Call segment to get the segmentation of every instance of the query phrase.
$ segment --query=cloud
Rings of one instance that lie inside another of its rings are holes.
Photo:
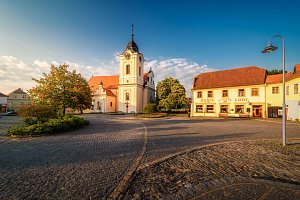
[[[40,78],[45,73],[49,73],[51,64],[57,66],[63,63],[69,64],[71,70],[75,70],[86,78],[89,79],[93,75],[118,75],[119,73],[118,52],[116,52],[113,59],[107,63],[103,62],[98,62],[98,64],[94,66],[65,60],[60,62],[53,60],[49,61],[38,59],[34,60],[31,62],[25,62],[13,56],[0,56],[0,92],[7,94],[8,93],[18,88],[23,88],[25,91],[33,87],[35,84],[31,77]],[[165,78],[169,77],[173,77],[179,80],[181,84],[183,84],[189,97],[191,95],[192,78],[200,73],[214,71],[214,69],[210,68],[205,65],[201,65],[195,62],[190,61],[184,58],[168,58],[170,59],[158,58],[160,59],[147,60],[145,63],[145,71],[149,71],[151,67],[154,72],[156,84]]]
[[[165,59],[161,58],[158,60],[150,60],[146,62],[145,63],[145,70],[150,70],[150,68],[152,68],[154,72],[156,84],[160,81],[168,77],[172,77],[178,79],[183,86],[184,86],[186,90],[187,96],[191,96],[191,92],[192,82],[193,77],[201,73],[215,71],[215,69],[211,68],[210,68],[206,65],[201,65],[195,62],[190,61],[184,58],[173,58]]]

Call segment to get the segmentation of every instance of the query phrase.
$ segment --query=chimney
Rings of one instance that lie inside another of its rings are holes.
[[[294,67],[294,72],[292,73],[296,74],[300,73],[300,64],[296,64]]]

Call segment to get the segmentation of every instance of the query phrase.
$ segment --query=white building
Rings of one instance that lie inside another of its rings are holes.
[[[136,113],[141,113],[146,105],[155,101],[155,91],[154,74],[152,70],[145,73],[144,70],[144,56],[139,50],[138,46],[134,41],[134,35],[132,31],[132,36],[131,40],[128,44],[124,52],[118,56],[120,63],[119,69],[120,75],[110,76],[92,76],[89,82],[91,88],[93,93],[93,112],[113,112]]]

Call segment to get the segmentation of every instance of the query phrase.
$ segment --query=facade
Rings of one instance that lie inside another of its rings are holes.
[[[286,96],[286,107],[287,119],[292,120],[300,120],[300,95],[299,91],[300,77],[300,64],[296,64],[293,72],[289,72],[285,74]],[[266,92],[267,96],[266,101],[268,109],[267,115],[269,118],[282,117],[282,90],[283,92],[282,83],[282,74],[278,74],[274,75],[269,75],[266,80]]]
[[[266,70],[264,69],[252,66],[253,67],[248,67],[205,73],[200,74],[194,78],[194,83],[192,91],[193,99],[191,107],[191,116],[224,117],[265,117],[265,84]]]
[[[1,106],[0,113],[2,112],[6,112],[7,110],[7,98],[9,97],[4,94],[0,92],[0,102]]]
[[[155,101],[155,91],[154,74],[152,70],[144,73],[144,58],[143,54],[139,52],[139,49],[137,45],[134,41],[134,36],[132,32],[132,37],[126,48],[124,52],[118,56],[120,63],[119,70],[120,74],[113,76],[92,76],[90,80],[89,79],[89,84],[92,90],[93,100],[93,112],[113,112],[136,113],[141,113],[143,109],[147,104]]]
[[[19,88],[15,90],[8,94],[7,103],[7,110],[10,111],[17,111],[22,105],[26,105],[31,104],[31,101],[28,94],[24,92],[21,88]]]
[[[274,118],[282,117],[282,74],[270,75],[266,75],[266,70],[253,66],[199,74],[194,79],[194,83],[192,91],[193,99],[191,107],[191,116],[231,117],[251,117]],[[300,65],[298,64],[294,67],[294,72],[289,72],[285,74],[286,88],[286,106],[287,119],[292,120],[300,120],[300,96],[299,92],[300,76]]]

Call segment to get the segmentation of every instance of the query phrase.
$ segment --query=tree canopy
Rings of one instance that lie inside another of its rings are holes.
[[[164,110],[169,111],[172,109],[177,109],[181,108],[185,103],[186,105],[186,98],[184,85],[183,87],[178,80],[171,77],[169,77],[157,83],[157,100],[158,110]]]
[[[267,75],[281,74],[283,73],[283,70],[278,70],[274,69],[269,71],[268,69],[267,71]],[[284,72],[287,73],[287,71]]]
[[[71,71],[67,71],[69,66],[70,65],[64,64],[57,67],[51,64],[51,70],[48,74],[44,73],[42,78],[38,79],[32,78],[37,84],[37,86],[29,90],[29,93],[32,99],[33,103],[36,103],[48,105],[55,109],[55,111],[59,112],[64,116],[67,108],[69,108],[81,111],[90,107],[92,103],[91,90],[85,78],[81,74],[77,74],[75,70]]]

